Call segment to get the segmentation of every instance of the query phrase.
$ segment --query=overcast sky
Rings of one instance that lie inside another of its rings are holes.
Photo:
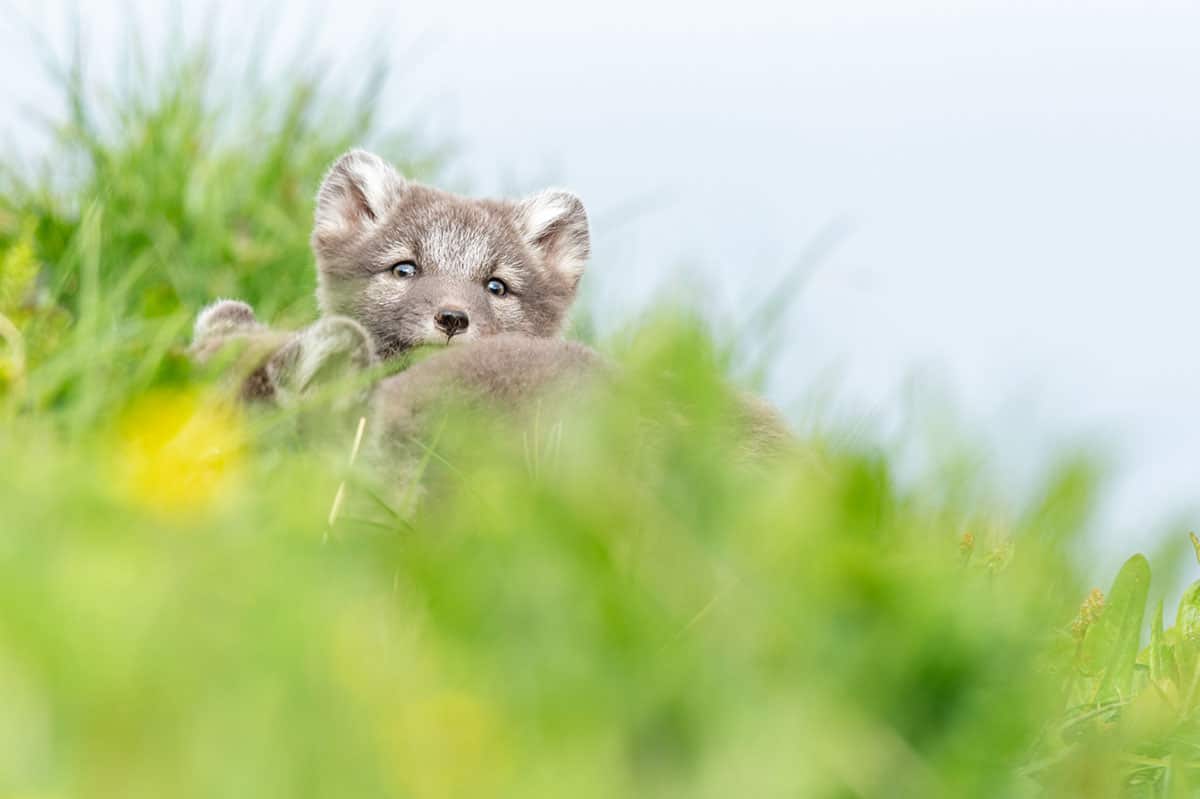
[[[753,0],[733,4],[505,2],[340,2],[314,30],[292,3],[223,15],[222,34],[232,49],[253,46],[238,29],[252,15],[279,19],[279,37],[340,60],[380,37],[391,43],[403,77],[388,91],[389,114],[420,114],[431,130],[452,134],[462,147],[456,170],[482,192],[556,182],[578,191],[592,212],[596,247],[587,289],[604,325],[611,327],[662,288],[701,298],[726,319],[741,318],[770,285],[796,295],[770,395],[793,410],[814,385],[839,392],[839,407],[876,420],[885,434],[912,384],[948,395],[1000,464],[1016,472],[1078,434],[1115,446],[1121,468],[1102,535],[1126,550],[1161,516],[1199,499],[1200,379],[1194,318],[1200,291],[1200,3],[851,0],[823,3]],[[0,73],[11,79],[0,96],[2,129],[16,129],[15,102],[45,103],[33,46],[10,25],[0,31]],[[131,4],[80,1],[86,32],[101,48],[114,46]],[[832,225],[833,247],[807,278],[779,282]],[[17,1],[14,6],[50,28],[61,24],[66,5]],[[163,28],[156,5],[142,4],[147,31]]]

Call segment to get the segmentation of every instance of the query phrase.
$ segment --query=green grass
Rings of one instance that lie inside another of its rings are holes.
[[[1193,796],[1200,787],[1200,588],[1186,593],[1172,622],[1150,606],[1149,564],[1135,557],[1099,599],[1080,576],[1092,568],[1081,535],[1096,483],[1093,468],[1078,460],[1047,476],[1039,499],[1002,517],[945,484],[957,475],[901,486],[886,454],[818,433],[775,461],[746,463],[724,425],[731,399],[726,375],[739,356],[687,315],[643,320],[604,348],[622,367],[621,390],[504,436],[490,420],[450,416],[427,462],[428,491],[417,513],[397,517],[370,497],[379,479],[363,461],[349,469],[350,435],[313,436],[288,412],[232,412],[218,401],[220,377],[194,371],[183,354],[194,311],[218,295],[244,298],[281,326],[312,318],[311,199],[324,167],[351,143],[370,142],[417,177],[437,178],[439,159],[373,119],[375,77],[360,95],[302,77],[282,86],[223,89],[206,49],[175,57],[153,78],[111,95],[84,90],[72,70],[62,72],[70,116],[54,134],[43,180],[9,175],[0,195],[0,796],[792,797]],[[345,514],[332,528],[326,520],[340,482],[347,480]]]

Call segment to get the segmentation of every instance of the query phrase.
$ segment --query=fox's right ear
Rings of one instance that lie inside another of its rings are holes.
[[[328,172],[317,194],[314,234],[318,236],[325,234],[337,235],[357,230],[375,223],[398,201],[405,187],[404,178],[389,164],[378,156],[364,150],[352,150],[340,158]]]

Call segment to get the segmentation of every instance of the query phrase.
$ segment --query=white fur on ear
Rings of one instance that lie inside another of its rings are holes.
[[[518,226],[528,244],[544,256],[546,263],[574,284],[580,279],[590,254],[590,242],[588,220],[582,201],[573,192],[557,189],[547,189],[520,202],[517,209]]]
[[[398,200],[405,187],[405,180],[393,167],[377,155],[363,150],[352,150],[340,158],[328,172],[317,194],[315,221],[315,232],[338,233],[374,223]]]

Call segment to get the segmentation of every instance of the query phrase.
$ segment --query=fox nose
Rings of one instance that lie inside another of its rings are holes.
[[[446,308],[438,311],[435,315],[435,323],[437,327],[449,336],[452,336],[466,330],[469,324],[469,319],[466,312],[456,309],[450,309]]]

